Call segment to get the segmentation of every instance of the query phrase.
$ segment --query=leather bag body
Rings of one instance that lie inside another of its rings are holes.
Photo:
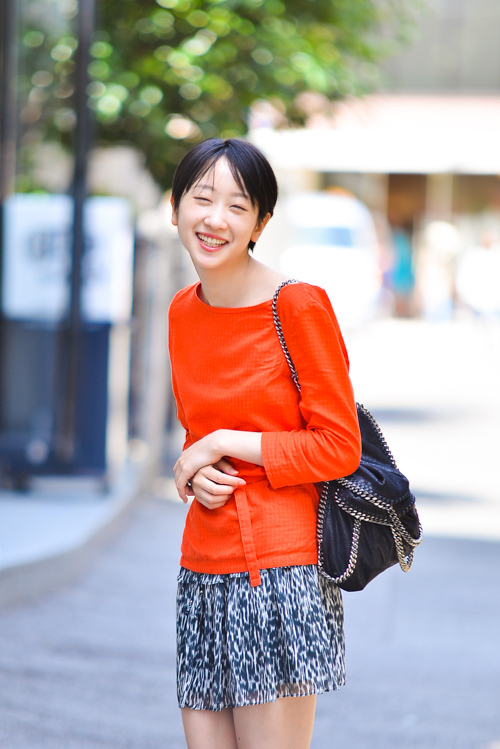
[[[377,422],[365,407],[357,403],[357,409],[362,441],[362,454],[359,468],[349,476],[325,483],[321,497],[318,512],[318,564],[320,572],[346,591],[361,590],[380,573],[399,562],[403,571],[409,571],[413,560],[414,548],[422,541],[422,531],[415,505],[415,498],[410,489],[408,479],[398,469]]]

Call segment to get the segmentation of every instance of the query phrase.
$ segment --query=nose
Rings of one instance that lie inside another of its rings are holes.
[[[207,213],[204,219],[204,224],[214,230],[217,229],[227,229],[227,222],[224,207],[216,203],[213,203]]]

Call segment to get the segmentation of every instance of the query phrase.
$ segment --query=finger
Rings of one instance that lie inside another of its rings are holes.
[[[186,462],[184,458],[184,452],[179,458],[175,464],[173,469],[175,481],[177,486],[184,490],[187,486],[194,472],[190,469]]]
[[[230,486],[229,491],[233,491],[238,486],[244,485],[246,482],[242,478],[235,476],[231,476],[217,469],[215,466],[210,465],[202,468],[192,477],[191,482],[195,488],[201,480],[208,480],[216,484],[226,486]],[[207,484],[203,484],[204,489]]]
[[[202,493],[198,496],[196,496],[196,500],[205,507],[210,510],[218,509],[222,507],[226,504],[230,497],[227,495],[219,497],[217,499],[208,494]]]
[[[238,473],[237,469],[235,469],[229,461],[223,458],[213,465],[214,467],[227,474],[236,476]]]
[[[180,485],[176,480],[175,482],[177,491],[179,496],[183,503],[187,503],[190,497],[194,496],[194,492],[191,483],[187,481],[184,485]]]
[[[209,472],[207,472],[207,477],[212,481],[217,484],[223,485],[231,487],[231,491],[238,486],[242,486],[246,484],[245,480],[236,476],[229,475],[214,468]]]
[[[193,475],[192,473],[184,468],[185,469],[175,472],[174,470],[174,478],[175,482],[179,495],[184,501],[186,497],[190,494],[190,485],[192,481]]]
[[[192,474],[188,475],[185,473],[181,473],[175,476],[175,482],[179,493],[181,497],[186,496],[189,492],[189,485],[192,478]]]
[[[214,497],[218,497],[222,495],[231,495],[236,487],[232,486],[227,483],[220,483],[205,475],[201,475],[198,473],[193,479],[192,485],[195,496],[199,496],[200,492],[205,492],[209,495],[213,495]],[[224,476],[224,474],[220,474],[220,476]]]
[[[178,494],[183,503],[186,504],[188,501],[188,496],[186,492],[178,488],[178,490],[177,488]]]

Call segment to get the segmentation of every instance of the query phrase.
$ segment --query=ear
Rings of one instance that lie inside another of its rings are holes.
[[[251,241],[255,243],[258,240],[271,217],[271,213],[268,213],[257,225],[251,237]]]
[[[170,201],[172,208],[171,222],[174,226],[178,227],[178,218],[177,213],[174,208],[174,203],[173,194],[170,198]]]

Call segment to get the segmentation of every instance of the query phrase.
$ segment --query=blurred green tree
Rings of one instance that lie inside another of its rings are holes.
[[[259,100],[270,101],[267,111],[275,125],[303,124],[313,100],[315,108],[333,99],[365,93],[378,83],[378,63],[411,38],[419,0],[287,0],[226,0],[98,0],[97,32],[91,50],[89,97],[96,116],[99,140],[106,142],[132,142],[146,155],[147,165],[159,183],[168,188],[174,166],[193,142],[216,135],[228,137],[246,134],[250,109]],[[30,92],[32,110],[25,112],[26,121],[36,120],[47,134],[55,129],[68,137],[75,122],[71,105],[73,58],[77,42],[70,30],[46,33],[32,21],[23,38],[28,51],[55,64],[55,70],[49,71],[49,64],[35,66],[30,83],[36,90]],[[58,102],[44,106],[44,115],[37,119],[36,110],[49,96],[51,87]],[[315,98],[304,96],[308,91],[318,94]]]

